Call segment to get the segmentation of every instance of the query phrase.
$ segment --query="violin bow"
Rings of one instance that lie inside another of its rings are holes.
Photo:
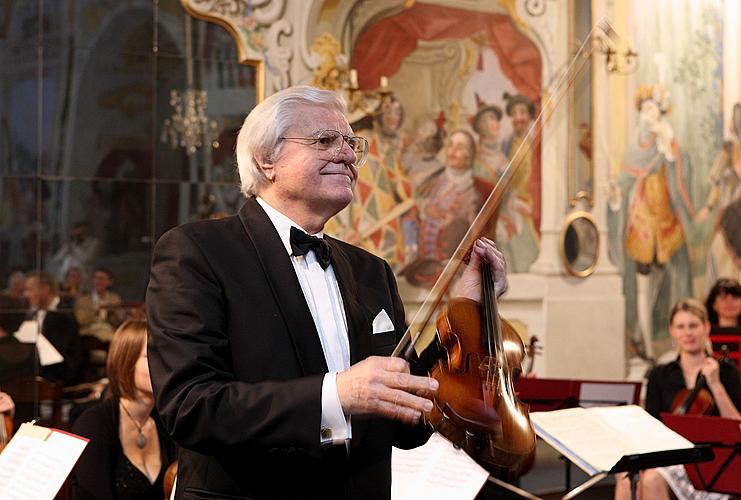
[[[538,115],[529,128],[525,136],[509,161],[504,171],[439,276],[422,304],[415,314],[403,336],[393,351],[392,356],[401,356],[405,359],[410,359],[415,351],[419,355],[435,340],[435,329],[428,327],[446,292],[469,255],[475,241],[480,235],[497,211],[517,172],[528,156],[540,142],[544,125],[553,117],[559,104],[572,88],[598,44],[604,43],[604,37],[615,43],[620,39],[604,16],[590,31],[569,62],[558,71],[546,87]]]

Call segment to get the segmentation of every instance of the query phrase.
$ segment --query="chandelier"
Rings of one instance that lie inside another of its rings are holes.
[[[193,154],[205,143],[211,142],[213,148],[220,146],[216,140],[218,129],[217,122],[208,118],[206,111],[208,97],[207,90],[194,89],[193,78],[192,37],[190,16],[186,13],[184,17],[187,88],[181,92],[176,89],[170,91],[170,104],[175,110],[170,118],[165,119],[160,139],[163,144],[169,142],[172,148],[183,147],[189,156]]]

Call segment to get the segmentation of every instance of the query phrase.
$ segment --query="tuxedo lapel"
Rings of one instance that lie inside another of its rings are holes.
[[[336,241],[325,235],[325,239],[331,247],[331,263],[337,279],[344,306],[348,330],[348,338],[350,349],[350,364],[354,364],[367,357],[371,354],[370,334],[368,330],[367,315],[359,299],[357,291],[358,284],[353,276],[351,263],[348,256]]]
[[[248,237],[256,249],[261,264],[263,268],[272,293],[282,313],[282,317],[292,341],[297,359],[305,375],[326,373],[328,370],[316,327],[307,304],[293,266],[275,228],[265,212],[259,205],[254,197],[248,199],[240,210],[239,215]]]

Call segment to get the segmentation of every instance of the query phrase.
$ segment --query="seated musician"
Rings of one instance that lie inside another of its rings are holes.
[[[115,499],[145,499],[160,500],[165,497],[163,485],[166,468],[176,459],[176,448],[152,411],[154,405],[148,367],[146,341],[147,333],[145,321],[130,320],[123,323],[115,333],[112,340],[107,361],[107,373],[110,383],[106,399],[87,409],[74,423],[72,432],[91,439],[74,470],[73,489],[77,500],[94,499],[98,500]]]
[[[710,328],[706,308],[696,299],[682,299],[673,307],[670,317],[669,332],[677,346],[679,355],[675,361],[657,366],[649,373],[645,409],[656,418],[660,418],[660,412],[673,412],[676,396],[684,389],[692,389],[700,373],[704,376],[708,392],[714,403],[713,415],[729,418],[741,419],[741,379],[735,364],[728,362],[720,362],[707,354]],[[639,483],[639,499],[669,499],[669,488],[680,498],[719,498],[711,496],[705,497],[705,492],[695,491],[685,473],[684,466],[680,465],[658,469],[649,469],[641,473]],[[630,483],[625,475],[616,480],[615,500],[630,498]]]
[[[706,302],[711,328],[711,334],[736,334],[741,335],[741,285],[738,280],[730,278],[721,278],[714,284],[709,293]]]

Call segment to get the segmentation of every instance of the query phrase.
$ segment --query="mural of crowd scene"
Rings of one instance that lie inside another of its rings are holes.
[[[354,124],[357,133],[366,137],[370,145],[369,163],[361,169],[354,202],[346,212],[339,215],[330,231],[387,259],[398,276],[405,278],[409,284],[425,288],[432,285],[517,150],[519,171],[500,208],[496,222],[486,231],[508,258],[510,272],[526,272],[537,257],[539,249],[540,202],[540,143],[529,144],[525,136],[538,111],[542,80],[540,52],[534,41],[523,34],[506,14],[476,12],[463,9],[417,3],[395,15],[381,19],[362,33],[352,51],[351,66],[357,68],[359,88],[375,89],[384,76],[393,95],[381,101],[371,118]]]
[[[643,62],[633,77],[627,138],[620,167],[613,180],[607,209],[611,256],[623,274],[626,303],[626,330],[633,352],[648,358],[659,357],[671,348],[666,329],[670,307],[679,298],[692,295],[701,299],[720,275],[739,276],[738,214],[741,166],[738,145],[738,116],[725,116],[720,103],[722,64],[722,2],[713,0],[694,2],[687,0],[675,4],[678,16],[666,16],[659,6],[633,1],[632,8],[643,13],[636,17],[632,35]],[[735,106],[733,115],[741,113]]]

